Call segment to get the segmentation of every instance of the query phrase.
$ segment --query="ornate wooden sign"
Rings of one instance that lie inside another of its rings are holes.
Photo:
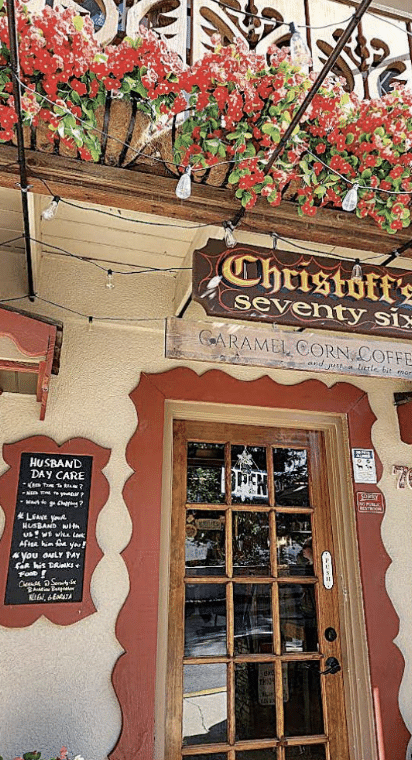
[[[193,298],[202,305],[208,315],[246,320],[264,321],[300,327],[322,329],[406,338],[412,337],[412,271],[392,269],[364,264],[362,281],[351,280],[353,262],[300,253],[270,250],[241,244],[229,250],[222,241],[210,240],[204,248],[194,252],[193,269]]]
[[[211,362],[335,373],[347,375],[398,378],[412,380],[412,347],[407,343],[397,343],[367,338],[348,338],[281,330],[221,322],[192,322],[170,317],[167,321],[166,344],[166,356],[170,358],[183,358]]]
[[[5,529],[0,542],[0,624],[8,626],[19,626],[29,625],[42,615],[57,624],[63,625],[75,622],[95,611],[90,591],[91,576],[102,555],[95,536],[96,517],[108,498],[108,483],[102,472],[110,456],[110,451],[82,438],[72,439],[61,446],[45,436],[35,436],[3,447],[3,457],[10,468],[0,477],[0,501],[6,515]]]

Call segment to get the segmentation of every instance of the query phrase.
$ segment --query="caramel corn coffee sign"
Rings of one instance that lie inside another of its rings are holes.
[[[412,271],[392,269],[367,264],[363,265],[363,280],[354,282],[351,278],[353,262],[299,253],[270,250],[242,244],[228,250],[222,241],[210,240],[204,248],[194,253],[193,270],[193,298],[202,305],[208,315],[246,320],[264,321],[307,328],[325,329],[402,338],[412,337]]]

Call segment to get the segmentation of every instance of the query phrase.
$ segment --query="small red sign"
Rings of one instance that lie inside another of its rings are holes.
[[[378,513],[384,513],[385,509],[385,505],[384,498],[383,494],[379,492],[368,492],[358,491],[356,495],[357,497],[357,506],[359,512]]]

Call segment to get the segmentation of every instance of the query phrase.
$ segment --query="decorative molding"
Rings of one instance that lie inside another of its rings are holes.
[[[112,760],[125,760],[133,755],[142,760],[153,760],[156,656],[157,652],[162,483],[164,430],[165,401],[171,400],[207,405],[220,405],[222,418],[226,407],[235,408],[240,405],[250,409],[252,405],[286,414],[288,409],[347,416],[350,447],[372,448],[371,431],[375,418],[370,408],[366,394],[360,389],[347,383],[337,383],[330,389],[318,380],[310,380],[291,386],[282,385],[265,376],[245,383],[216,369],[199,376],[188,368],[181,367],[158,375],[142,373],[139,385],[130,396],[136,408],[139,424],[127,447],[127,461],[134,472],[126,484],[123,493],[133,521],[133,538],[123,554],[130,576],[130,592],[117,620],[116,635],[125,652],[116,664],[113,674],[113,682],[123,713],[123,727],[121,736],[111,755]],[[383,514],[356,513],[360,561],[368,637],[372,685],[381,689],[385,737],[392,737],[391,755],[399,757],[404,755],[409,736],[399,711],[397,697],[404,667],[403,658],[393,642],[398,630],[398,618],[385,590],[384,577],[390,561],[382,545],[380,530]],[[364,492],[379,489],[374,485],[358,487]],[[377,476],[381,478],[382,466],[377,458]],[[354,599],[354,605],[361,605],[361,599]]]

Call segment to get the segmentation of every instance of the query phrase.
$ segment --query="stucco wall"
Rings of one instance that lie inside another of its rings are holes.
[[[60,444],[71,437],[84,436],[113,451],[105,473],[110,485],[110,498],[100,514],[97,527],[98,542],[104,553],[92,578],[92,594],[97,613],[67,628],[53,625],[43,618],[27,629],[0,629],[0,754],[7,759],[31,749],[41,749],[45,756],[56,754],[64,743],[72,755],[79,753],[89,760],[102,760],[115,744],[121,728],[120,709],[110,681],[112,669],[122,650],[115,636],[115,621],[128,593],[128,576],[121,554],[131,537],[131,520],[122,497],[122,489],[130,473],[125,457],[125,448],[138,423],[129,394],[137,385],[141,371],[161,372],[183,363],[164,359],[164,317],[172,312],[174,276],[157,273],[117,278],[113,292],[105,288],[105,274],[89,264],[49,255],[42,264],[38,295],[87,314],[156,321],[95,321],[89,333],[87,320],[38,301],[29,306],[27,301],[14,304],[64,321],[64,336],[60,375],[52,380],[45,422],[39,422],[39,407],[34,398],[4,394],[0,397],[0,444],[39,434],[50,436]],[[400,630],[396,642],[407,662],[400,695],[400,708],[408,729],[412,731],[412,704],[408,697],[412,688],[412,607],[409,600],[412,583],[412,554],[409,543],[412,532],[411,494],[408,489],[397,491],[391,470],[394,463],[412,465],[411,447],[400,442],[396,410],[393,404],[393,391],[407,390],[407,383],[346,377],[345,381],[365,390],[377,419],[373,429],[373,443],[385,468],[380,485],[386,496],[387,509],[382,528],[383,543],[392,560],[386,579],[388,592],[400,619]],[[3,255],[0,298],[21,295],[26,291],[24,267],[19,256]],[[313,378],[314,374],[241,367],[225,367],[225,371],[240,379],[251,380],[267,374],[281,384],[292,384]],[[204,319],[202,308],[192,305],[185,316],[191,319]],[[211,367],[206,363],[186,363],[200,375]],[[319,379],[329,387],[343,378],[324,374]]]

